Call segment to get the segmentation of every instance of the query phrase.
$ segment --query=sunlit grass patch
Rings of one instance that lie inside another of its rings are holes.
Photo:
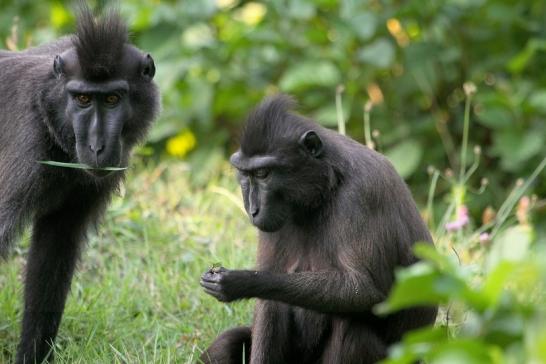
[[[223,304],[205,294],[199,286],[199,276],[217,262],[229,268],[253,267],[255,248],[255,232],[236,203],[239,193],[234,176],[228,166],[205,186],[193,187],[189,179],[190,171],[184,163],[163,163],[156,167],[137,167],[129,176],[121,196],[115,197],[97,233],[92,233],[73,282],[56,345],[56,363],[191,363],[222,330],[230,327],[250,323],[253,301]],[[22,271],[28,243],[19,243],[13,257],[0,265],[0,362],[10,362],[15,352],[20,328],[21,311]]]

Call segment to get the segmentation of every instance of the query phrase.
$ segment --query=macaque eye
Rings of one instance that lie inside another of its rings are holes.
[[[107,95],[105,101],[108,105],[114,105],[118,103],[120,99],[121,98],[117,95],[113,94],[109,95]]]
[[[238,177],[241,178],[247,178],[249,175],[248,171],[244,170],[237,170]]]
[[[85,107],[90,105],[91,99],[88,95],[83,94],[79,94],[74,97],[79,105]]]
[[[270,170],[265,168],[261,168],[256,170],[255,169],[254,173],[253,173],[256,178],[261,179],[265,178],[269,175],[270,171]]]

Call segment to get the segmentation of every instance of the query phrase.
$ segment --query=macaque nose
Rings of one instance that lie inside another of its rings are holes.
[[[257,207],[251,207],[250,212],[252,216],[252,217],[256,217],[258,215],[259,211],[259,207],[255,206]]]
[[[97,156],[103,149],[104,151],[104,144],[90,144],[89,146],[90,150],[96,154]]]

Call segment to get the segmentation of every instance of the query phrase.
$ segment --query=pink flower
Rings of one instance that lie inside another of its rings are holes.
[[[457,216],[456,220],[446,223],[445,227],[447,231],[456,231],[461,229],[466,225],[467,225],[469,221],[468,211],[467,206],[463,205],[458,208],[457,212]]]
[[[484,232],[479,235],[479,239],[480,243],[485,244],[483,243],[488,243],[490,240],[490,234],[486,232]]]

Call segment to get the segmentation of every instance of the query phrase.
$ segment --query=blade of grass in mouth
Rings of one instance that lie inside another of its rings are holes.
[[[53,166],[67,168],[79,169],[94,170],[118,171],[119,171],[128,169],[126,168],[128,167],[108,167],[96,168],[83,164],[75,163],[71,163],[52,161],[37,161],[42,164]]]

